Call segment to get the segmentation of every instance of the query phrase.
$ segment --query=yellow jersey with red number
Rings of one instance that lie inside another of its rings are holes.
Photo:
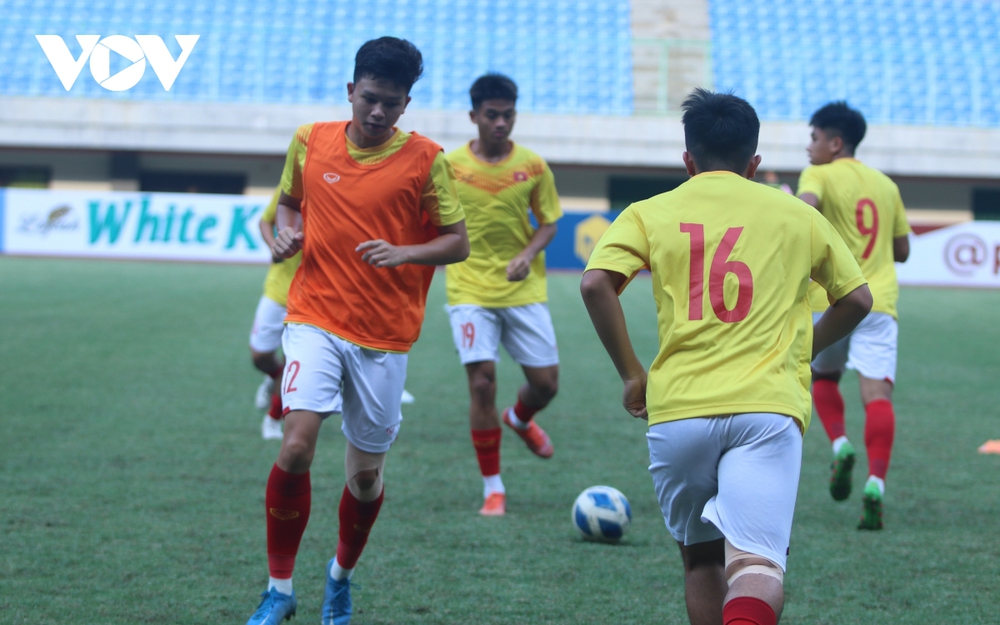
[[[415,133],[396,132],[387,143],[365,152],[364,163],[355,158],[346,132],[350,122],[326,122],[300,127],[290,147],[281,184],[286,194],[300,198],[304,239],[302,262],[290,286],[286,322],[312,325],[361,346],[379,351],[407,352],[419,336],[433,267],[405,263],[395,267],[376,268],[364,261],[357,247],[362,242],[381,239],[398,246],[418,245],[437,237],[435,227],[459,222],[463,217],[448,164],[439,145]]]
[[[827,164],[808,167],[800,175],[797,192],[798,196],[808,193],[815,195],[819,201],[817,208],[831,223],[843,239],[860,265],[869,285],[873,298],[873,312],[885,313],[897,317],[898,286],[893,255],[893,239],[907,235],[910,231],[901,197],[897,186],[888,176],[852,158],[841,158]],[[814,309],[826,310],[825,298],[814,294],[811,299]]]
[[[839,299],[865,283],[861,270],[839,235],[818,212],[792,196],[725,171],[698,174],[674,190],[631,205],[614,222],[599,241],[586,268],[614,271],[630,278],[643,268],[650,269],[658,319],[659,351],[649,370],[646,397],[650,425],[679,419],[752,412],[769,412],[792,416],[807,429],[812,409],[809,390],[813,324],[805,295],[811,278]]]
[[[268,271],[264,284],[264,295],[282,306],[286,306],[289,288],[302,257],[301,251],[292,257],[279,262],[273,262]],[[274,224],[276,219],[276,212],[281,190],[279,186],[275,191],[260,221]]]
[[[512,307],[547,301],[547,292],[544,250],[534,257],[528,276],[524,280],[513,282],[507,280],[506,267],[527,246],[536,232],[529,220],[529,210],[540,224],[554,224],[562,214],[553,174],[544,160],[532,151],[515,143],[508,157],[497,163],[485,162],[476,157],[468,144],[446,155],[455,172],[458,191],[465,214],[470,243],[470,255],[464,262],[448,265],[446,271],[448,303],[452,305],[470,304],[486,307]]]

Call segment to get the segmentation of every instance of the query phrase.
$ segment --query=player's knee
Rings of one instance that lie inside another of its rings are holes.
[[[308,468],[313,458],[315,446],[312,442],[305,437],[297,436],[292,432],[286,431],[283,439],[280,453],[280,457],[284,465],[297,469]]]
[[[495,377],[481,373],[472,377],[470,381],[470,390],[473,396],[481,402],[489,403],[493,402],[496,392],[496,382]]]
[[[258,352],[251,349],[251,359],[254,366],[259,370],[268,373],[275,369],[277,364],[274,352]]]
[[[543,397],[548,401],[555,397],[559,389],[558,377],[555,373],[529,382],[531,388],[532,394],[538,397]]]
[[[379,472],[377,468],[360,470],[351,477],[351,481],[353,481],[358,490],[363,491],[363,492],[372,490],[379,483]]]
[[[783,584],[784,572],[780,565],[764,557],[741,550],[735,547],[727,540],[725,544],[725,572],[727,581],[730,586],[738,579],[746,575],[762,575],[770,577]]]

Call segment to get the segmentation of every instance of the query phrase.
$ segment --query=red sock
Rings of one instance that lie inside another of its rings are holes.
[[[522,403],[522,402],[519,396],[513,410],[518,419],[525,423],[529,422],[535,414],[544,408],[544,406],[536,407],[528,406]]]
[[[845,435],[845,407],[843,398],[839,390],[838,382],[821,379],[814,381],[812,390],[813,398],[818,415],[831,441]]]
[[[310,473],[296,474],[289,473],[281,469],[275,463],[268,480],[266,492],[267,532],[267,548],[270,576],[279,579],[287,579],[292,577],[296,554],[309,517],[311,502]]]
[[[500,450],[502,431],[500,427],[487,430],[471,430],[472,441],[476,452],[481,474],[486,477],[500,474]]]
[[[384,489],[376,500],[369,502],[360,502],[345,486],[339,508],[339,539],[336,556],[337,561],[342,568],[347,569],[354,568],[365,546],[384,499]]]
[[[895,416],[892,403],[887,400],[881,399],[870,402],[866,407],[865,443],[869,460],[869,474],[884,479],[889,465],[894,435]]]
[[[274,393],[271,398],[271,406],[268,413],[269,417],[276,420],[280,420],[283,416],[283,407],[280,393]]]
[[[741,596],[728,601],[723,607],[723,625],[777,625],[777,619],[773,609],[768,603],[758,598],[747,596]]]

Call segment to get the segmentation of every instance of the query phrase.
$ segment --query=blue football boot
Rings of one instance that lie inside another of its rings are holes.
[[[332,566],[336,558],[327,563],[327,579],[324,599],[322,607],[321,620],[322,625],[349,625],[351,619],[352,607],[350,588],[350,579],[334,580],[331,574]]]
[[[281,621],[289,619],[296,614],[297,601],[294,590],[291,595],[283,594],[272,588],[261,594],[262,600],[255,612],[248,621],[246,625],[278,625]]]

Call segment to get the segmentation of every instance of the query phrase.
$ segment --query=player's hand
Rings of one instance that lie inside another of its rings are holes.
[[[278,232],[272,250],[272,256],[275,258],[287,259],[292,257],[302,249],[304,237],[303,233],[296,230],[290,227],[287,227]]]
[[[648,420],[646,404],[646,388],[647,378],[644,372],[641,378],[624,380],[623,405],[628,412],[634,417],[639,419]]]
[[[362,260],[375,267],[383,268],[388,267],[395,267],[408,261],[403,248],[390,244],[383,240],[379,239],[362,243],[357,247],[355,251],[362,252]]]
[[[530,271],[530,266],[531,260],[520,255],[518,255],[509,263],[506,269],[507,278],[509,282],[515,282],[524,280],[528,275]]]

